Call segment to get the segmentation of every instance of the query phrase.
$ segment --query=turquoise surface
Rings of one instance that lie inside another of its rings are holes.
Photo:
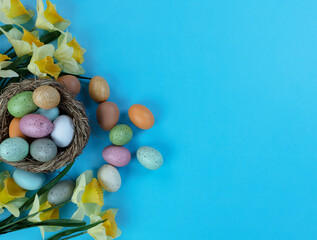
[[[111,89],[110,100],[117,103],[121,112],[120,123],[132,124],[128,121],[127,112],[130,105],[137,103],[143,104],[153,111],[156,121],[152,129],[144,131],[134,129],[135,136],[127,146],[134,154],[139,146],[147,145],[158,149],[164,157],[164,165],[157,171],[146,170],[136,159],[135,155],[128,166],[119,169],[122,179],[122,187],[117,193],[105,193],[106,207],[119,208],[118,224],[123,233],[121,239],[128,240],[197,239],[201,240],[218,239],[224,240],[241,239],[263,240],[272,239],[298,240],[317,239],[316,221],[317,217],[316,163],[317,151],[317,2],[312,0],[265,0],[229,0],[225,1],[207,0],[94,0],[54,0],[61,15],[73,21],[70,30],[87,50],[84,66],[88,76],[101,75],[107,79]],[[95,114],[97,106],[88,96],[87,83],[83,82],[79,99],[84,101],[93,131],[88,146],[71,171],[69,175],[74,178],[87,169],[97,170],[104,162],[101,153],[102,149],[109,144],[108,135],[97,126]],[[41,239],[39,229],[32,229],[0,237],[0,239]],[[69,216],[75,208],[62,209],[62,216]],[[77,239],[93,239],[88,236],[82,236]]]

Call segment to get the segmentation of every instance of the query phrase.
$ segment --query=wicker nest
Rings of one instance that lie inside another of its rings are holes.
[[[88,142],[90,130],[88,121],[83,104],[75,99],[73,95],[63,86],[54,80],[48,79],[44,80],[41,79],[37,80],[23,80],[22,82],[10,84],[0,96],[0,120],[1,124],[0,135],[0,143],[9,137],[9,124],[13,118],[9,113],[7,109],[7,104],[11,97],[21,92],[33,90],[42,85],[48,85],[52,86],[58,90],[61,96],[61,100],[59,106],[60,112],[72,116],[75,129],[75,134],[72,143],[67,148],[59,149],[56,158],[48,162],[40,162],[35,160],[29,155],[24,160],[17,162],[8,162],[0,157],[0,160],[12,166],[32,172],[41,173],[53,172],[74,161],[82,152]]]

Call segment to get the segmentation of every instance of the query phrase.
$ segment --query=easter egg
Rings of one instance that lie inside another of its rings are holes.
[[[20,118],[26,115],[35,111],[38,107],[33,101],[33,92],[31,91],[25,91],[16,95],[9,100],[7,106],[8,110],[11,115],[15,117]]]
[[[14,138],[9,138],[3,141],[0,146],[0,156],[4,159],[11,162],[20,161],[22,160],[28,155],[29,151],[29,145],[27,141],[22,138],[18,137],[12,137]]]
[[[36,112],[34,113],[36,114],[40,114],[46,117],[51,121],[54,121],[59,115],[59,109],[58,107],[54,107],[56,108],[48,109],[38,108]]]
[[[111,142],[115,145],[124,145],[128,143],[132,139],[133,135],[132,129],[127,125],[123,124],[120,124],[112,128],[109,134],[109,138]]]
[[[70,200],[73,194],[74,188],[75,190],[75,185],[74,181],[70,180],[66,180],[59,182],[53,187],[49,190],[47,195],[47,199],[50,204],[57,205],[66,202]]]
[[[151,170],[155,170],[161,167],[163,163],[163,158],[160,152],[155,149],[151,147],[144,146],[144,147],[139,148],[137,151],[137,158],[140,163],[146,168]]]
[[[57,148],[56,144],[51,140],[48,138],[41,138],[33,141],[30,146],[30,153],[33,158],[38,161],[43,162],[47,162],[53,160],[56,156],[58,151]]]
[[[125,166],[129,163],[131,159],[131,155],[130,151],[126,148],[122,146],[119,146],[112,145],[105,147],[102,152],[102,155],[105,161],[110,164],[117,167],[121,167]]]
[[[92,78],[89,83],[89,94],[92,99],[96,102],[98,103],[106,101],[109,98],[110,94],[110,90],[109,86],[107,82],[103,77],[99,76],[96,76]]]
[[[41,138],[46,136],[50,134],[52,131],[54,127],[52,123],[49,119],[42,115],[38,114],[28,114],[21,119],[19,124],[21,132],[25,135],[32,138]]]
[[[115,103],[107,101],[106,102],[102,102],[97,108],[96,114],[97,116],[97,120],[101,128],[107,131],[111,130],[118,122],[120,114],[118,106]]]
[[[58,82],[63,85],[64,85],[66,89],[74,95],[76,95],[80,92],[81,86],[80,82],[77,77],[76,77],[72,75],[65,75],[63,76],[58,78],[57,81]]]
[[[59,92],[53,87],[52,86],[44,85],[45,86],[40,86],[37,88],[35,90],[33,94],[33,100],[36,105],[41,108],[46,109],[51,109],[57,107],[60,102],[61,97],[60,96]]]
[[[154,124],[154,117],[151,111],[146,107],[140,104],[133,104],[129,109],[128,114],[130,119],[134,125],[141,129],[150,129]]]
[[[106,164],[99,168],[97,175],[98,179],[98,180],[101,185],[106,191],[111,192],[115,192],[119,190],[121,186],[121,177],[117,169],[110,165]]]
[[[10,138],[14,137],[18,137],[22,138],[26,140],[28,140],[28,137],[21,132],[19,125],[21,118],[13,118],[10,123],[9,128],[9,136]]]
[[[44,174],[40,173],[27,172],[27,171],[20,169],[16,169],[13,174],[13,178],[17,185],[18,185],[22,188],[28,190],[37,190],[41,188],[45,182],[46,180],[46,178]]]
[[[53,123],[54,125],[54,129],[51,134],[51,137],[57,146],[63,148],[63,147],[67,147],[72,141],[74,137],[75,131],[74,125],[71,117],[67,115],[61,115],[55,119]]]

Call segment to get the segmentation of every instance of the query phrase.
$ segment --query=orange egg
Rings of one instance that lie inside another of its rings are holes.
[[[134,125],[141,129],[149,129],[153,126],[155,121],[152,112],[146,107],[140,104],[133,104],[129,109],[128,114],[130,119]]]
[[[13,118],[11,122],[10,121],[9,130],[9,136],[10,138],[15,137],[20,137],[26,140],[28,140],[28,137],[23,134],[20,130],[19,125],[21,118]]]

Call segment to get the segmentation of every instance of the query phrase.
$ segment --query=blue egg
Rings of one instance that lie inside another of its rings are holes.
[[[40,189],[43,185],[45,183],[46,179],[45,175],[42,173],[38,173],[28,172],[21,169],[16,169],[13,174],[13,178],[17,185],[18,185],[22,188],[28,190],[36,190]]]
[[[36,112],[34,113],[36,114],[40,114],[46,117],[51,121],[54,121],[59,115],[59,111],[58,107],[54,107],[56,108],[48,109],[48,110],[46,109],[38,108]]]

